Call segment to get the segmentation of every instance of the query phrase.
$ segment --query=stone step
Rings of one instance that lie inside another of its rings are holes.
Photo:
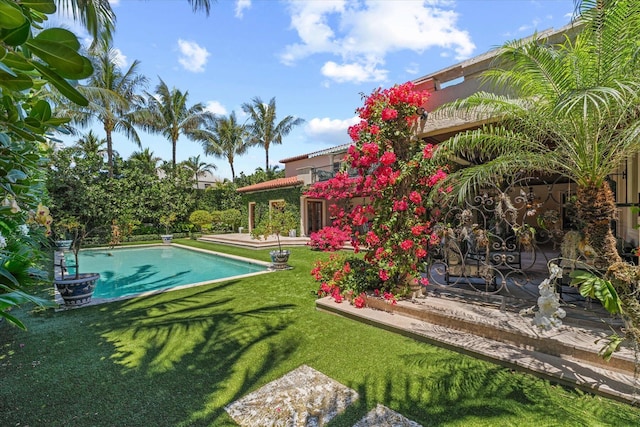
[[[638,403],[640,396],[639,383],[634,375],[633,367],[635,360],[632,350],[626,348],[615,354],[610,365],[597,355],[601,344],[594,344],[595,339],[607,335],[604,331],[565,325],[554,331],[540,332],[531,324],[531,319],[520,316],[516,313],[503,312],[493,308],[449,301],[438,298],[418,298],[411,301],[400,301],[395,305],[390,305],[377,298],[368,298],[368,307],[359,309],[346,302],[338,304],[329,297],[317,299],[316,305],[318,309],[343,316],[476,357],[530,373],[558,383],[579,388],[586,391],[629,403]]]

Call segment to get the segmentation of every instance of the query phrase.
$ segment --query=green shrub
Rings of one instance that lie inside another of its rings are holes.
[[[189,217],[189,221],[197,227],[201,231],[209,231],[212,226],[213,218],[211,214],[205,210],[195,210]]]

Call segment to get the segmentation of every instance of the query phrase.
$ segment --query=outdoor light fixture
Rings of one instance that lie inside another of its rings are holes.
[[[416,113],[422,120],[426,120],[428,116],[428,112],[422,107],[418,107],[420,108],[417,108]]]

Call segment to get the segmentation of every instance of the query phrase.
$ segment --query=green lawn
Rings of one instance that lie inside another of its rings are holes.
[[[330,426],[351,426],[379,402],[424,425],[477,426],[640,426],[640,409],[561,386],[363,324],[317,311],[314,305],[316,285],[309,274],[314,259],[326,255],[303,248],[292,248],[292,270],[225,282],[143,298],[61,312],[41,312],[22,315],[30,331],[24,332],[5,323],[0,326],[0,426],[220,426],[235,425],[224,411],[224,406],[305,363],[359,392],[361,400],[332,422]],[[268,261],[268,250],[256,251],[183,240],[179,242]]]

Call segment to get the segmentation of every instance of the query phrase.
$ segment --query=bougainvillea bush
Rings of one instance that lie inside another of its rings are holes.
[[[415,134],[421,119],[416,111],[425,105],[429,96],[428,92],[415,90],[410,82],[387,89],[377,89],[364,99],[364,105],[356,110],[362,121],[348,129],[353,142],[344,159],[344,166],[357,170],[357,176],[352,177],[345,171],[326,181],[314,184],[305,194],[310,197],[328,200],[334,229],[341,230],[344,241],[336,238],[336,232],[320,232],[315,237],[315,246],[329,250],[339,248],[349,238],[356,252],[367,249],[364,257],[368,269],[373,271],[379,280],[383,291],[391,291],[419,279],[424,286],[428,282],[420,276],[421,260],[426,256],[428,245],[437,237],[432,234],[431,225],[435,221],[429,195],[431,188],[446,177],[446,171],[438,168],[431,162],[433,146],[417,138]],[[323,244],[318,241],[323,236],[331,236]]]
[[[377,289],[383,284],[375,272],[368,268],[368,263],[361,257],[352,254],[348,255],[342,251],[331,255],[327,261],[318,260],[315,264],[311,272],[312,276],[320,283],[320,287],[318,291],[318,296],[333,296],[339,303],[343,296],[350,297],[361,294],[364,291]]]

